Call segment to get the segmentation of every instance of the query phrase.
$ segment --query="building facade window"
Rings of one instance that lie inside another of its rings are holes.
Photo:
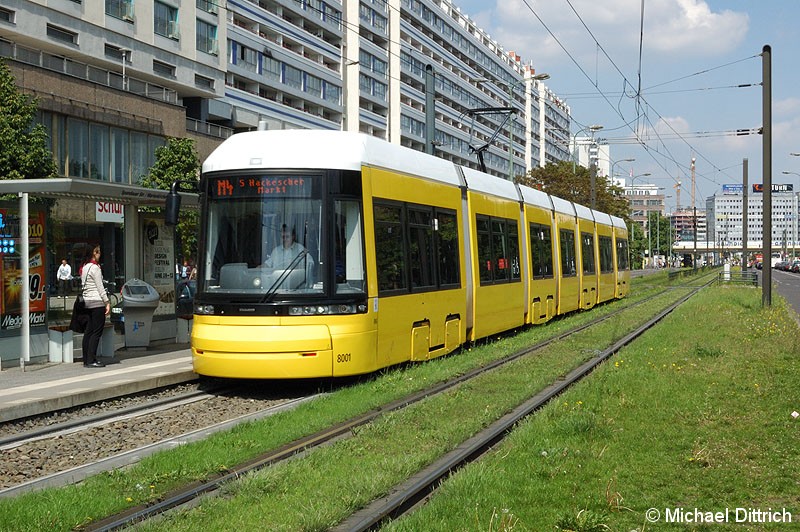
[[[177,22],[178,13],[178,9],[160,2],[154,2],[154,33],[173,39],[179,39],[178,25]]]
[[[110,16],[127,21],[133,22],[133,4],[132,0],[105,0],[105,13]]]
[[[73,45],[78,45],[78,33],[50,24],[47,24],[46,31],[47,36],[53,39]]]
[[[197,50],[210,54],[218,54],[217,27],[214,25],[198,19],[196,22],[196,46]]]
[[[213,14],[218,14],[218,9],[216,0],[196,0],[196,7],[201,10]]]
[[[155,162],[155,150],[165,144],[165,138],[158,135],[151,135],[95,122],[87,121],[48,112],[42,112],[37,120],[46,128],[59,174],[68,177],[76,177],[89,178],[107,182],[137,184]]]

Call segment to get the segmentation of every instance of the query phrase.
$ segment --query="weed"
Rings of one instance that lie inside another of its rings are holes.
[[[561,517],[556,524],[556,528],[565,532],[599,532],[611,529],[605,524],[607,518],[605,514],[594,512],[586,509],[582,509],[575,515],[570,514]]]

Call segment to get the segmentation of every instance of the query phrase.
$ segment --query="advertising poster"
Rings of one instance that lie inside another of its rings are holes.
[[[153,286],[158,292],[160,296],[159,306],[156,308],[154,316],[169,315],[175,316],[175,268],[174,245],[174,232],[172,228],[166,226],[162,219],[150,218],[145,218],[143,230],[143,280]]]
[[[0,208],[0,279],[2,283],[2,298],[0,298],[0,337],[18,336],[22,326],[22,302],[21,298],[23,285],[20,240],[20,221],[18,209]],[[29,265],[30,313],[30,325],[32,332],[37,327],[46,327],[46,312],[45,225],[45,212],[30,212],[28,218],[30,251]]]

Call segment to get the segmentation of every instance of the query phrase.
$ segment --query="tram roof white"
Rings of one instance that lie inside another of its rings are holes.
[[[513,182],[503,179],[472,169],[462,166],[468,189],[474,191],[492,195],[503,198],[519,201],[520,197],[516,186]]]
[[[525,204],[540,207],[548,210],[552,210],[553,206],[549,195],[542,191],[523,185],[518,185],[522,197]]]
[[[619,217],[611,215],[611,220],[613,227],[618,228],[627,229],[627,227],[623,219]]]
[[[274,130],[240,133],[233,135],[213,151],[203,164],[203,172],[232,170],[285,168],[290,169],[335,169],[360,171],[364,165],[392,170],[458,186],[460,182],[455,167],[452,162],[382,140],[365,134],[348,132],[323,130]]]
[[[592,209],[580,204],[575,203],[574,205],[576,212],[577,216],[582,219],[590,221],[595,221],[594,217],[592,213]]]
[[[573,203],[563,199],[556,196],[550,196],[553,203],[553,207],[555,211],[563,214],[567,214],[572,216],[576,215],[575,209]]]
[[[612,226],[612,218],[609,214],[596,210],[592,210],[592,213],[596,222],[608,226]]]

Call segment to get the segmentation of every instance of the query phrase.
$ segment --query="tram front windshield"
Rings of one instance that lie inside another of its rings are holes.
[[[360,293],[364,291],[364,274],[360,203],[354,200],[332,201],[333,217],[325,217],[322,176],[269,176],[224,177],[210,179],[207,187],[205,225],[205,253],[200,290],[206,294],[227,294],[248,295],[265,302],[282,297]],[[325,225],[326,218],[333,220],[333,227]]]

